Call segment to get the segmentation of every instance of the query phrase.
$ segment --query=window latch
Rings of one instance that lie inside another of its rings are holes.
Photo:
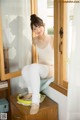
[[[62,55],[62,49],[61,51],[62,44],[62,40],[59,44],[59,51]]]
[[[63,38],[63,28],[61,27],[59,32],[60,36],[60,38]]]

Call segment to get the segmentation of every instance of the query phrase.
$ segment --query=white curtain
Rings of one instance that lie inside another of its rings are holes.
[[[69,78],[68,93],[68,105],[67,114],[68,112],[67,116],[67,120],[80,120],[80,3],[75,3],[74,7],[74,11],[73,26],[72,41],[72,47],[71,58],[70,69]]]
[[[9,62],[9,72],[15,72],[22,69],[22,67],[28,64],[31,64],[31,46],[32,42],[31,37],[30,20],[30,1],[28,0],[0,0],[0,13],[2,20],[3,39],[3,43],[4,49],[8,50]],[[17,77],[19,78],[15,78],[11,80],[11,89],[12,93],[14,93],[18,91],[19,87],[23,87],[23,81],[21,77]]]

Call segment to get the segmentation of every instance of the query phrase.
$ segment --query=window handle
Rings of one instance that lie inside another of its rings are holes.
[[[64,34],[63,29],[61,26],[59,33],[60,34],[60,38],[63,38],[63,32]]]
[[[61,45],[62,47],[62,40],[59,44],[59,51],[62,55]]]

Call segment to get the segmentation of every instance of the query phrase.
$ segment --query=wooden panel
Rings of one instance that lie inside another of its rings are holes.
[[[57,103],[56,103],[47,97],[46,98],[43,103],[41,103],[39,112],[37,114],[33,115],[30,115],[29,113],[30,109],[29,105],[28,107],[21,105],[17,104],[16,96],[11,96],[11,100],[10,98],[11,102],[11,106],[12,116],[12,118],[14,114],[14,116],[18,115],[17,116],[15,120],[17,120],[19,116],[19,120],[23,120],[21,119],[26,120],[58,120],[58,107]]]
[[[9,111],[7,112],[7,120],[11,120],[11,109],[10,109],[10,102],[9,101],[10,101],[10,79],[4,82],[7,82],[8,85],[8,87],[5,87],[4,84],[3,84],[4,88],[0,88],[0,99],[3,98],[7,99],[9,103]],[[6,72],[8,72],[9,71],[9,67],[8,67],[8,59],[5,59],[4,63],[5,62],[5,68],[6,68]],[[4,50],[2,51],[4,52],[4,58],[5,58],[5,56],[7,55],[6,53],[8,52]],[[2,59],[1,59],[1,54],[0,54],[0,66],[1,66],[1,61]],[[5,83],[0,81],[0,83]],[[0,75],[2,71],[0,71]],[[1,70],[3,69],[1,68]],[[0,79],[1,80],[1,79]]]
[[[11,102],[11,109],[12,113],[11,111],[12,120],[18,120],[16,119],[20,120],[23,120],[23,118],[21,114],[19,112],[17,108],[16,110],[16,108]]]
[[[8,89],[6,88],[7,89],[3,88],[5,89],[0,89],[0,98],[4,98],[7,97],[7,93]]]

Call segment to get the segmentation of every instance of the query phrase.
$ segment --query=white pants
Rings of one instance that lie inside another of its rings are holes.
[[[47,78],[49,71],[49,69],[47,65],[39,64],[35,64],[37,63],[29,65],[28,65],[23,68],[22,71],[22,76],[24,80],[24,84],[26,84],[27,89],[28,87],[28,92],[31,93],[32,93],[32,103],[39,104],[40,102],[40,93],[39,95],[40,89],[40,78],[44,78],[42,79]]]

